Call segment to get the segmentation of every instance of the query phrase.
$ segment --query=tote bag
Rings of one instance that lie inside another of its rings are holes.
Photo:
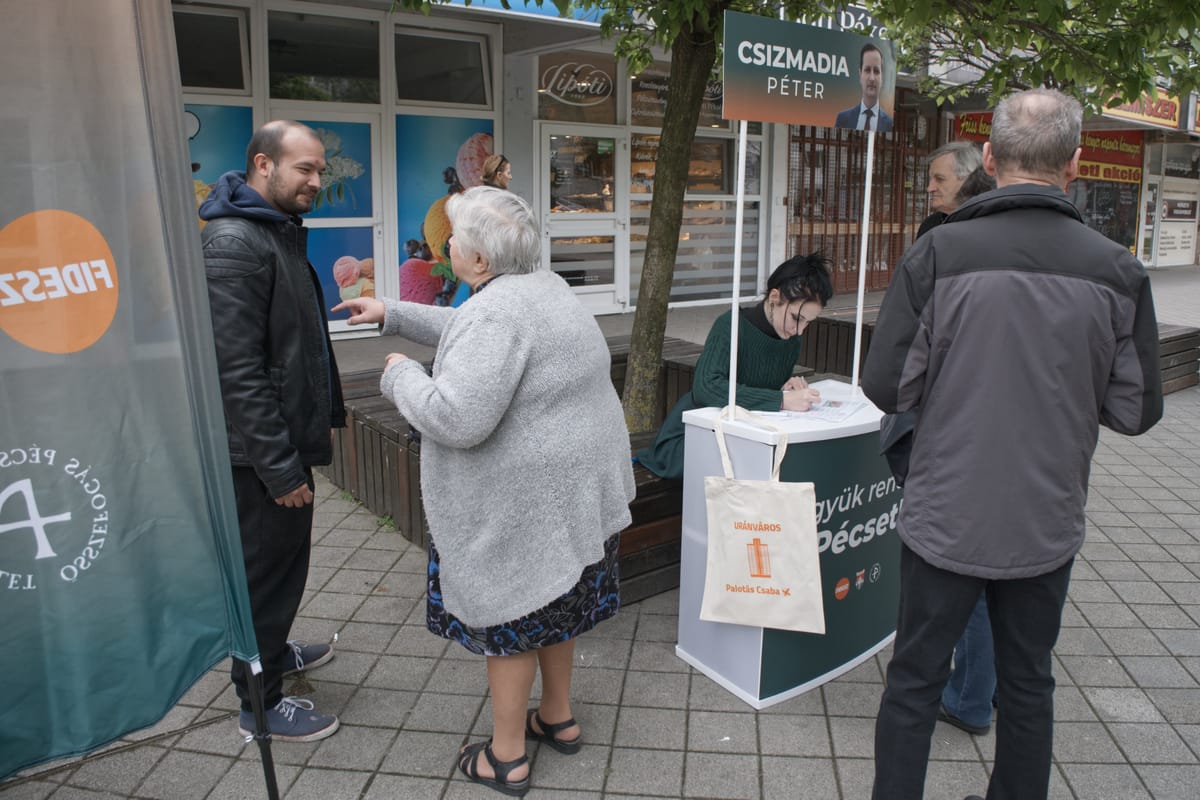
[[[779,482],[780,468],[787,449],[787,434],[739,407],[734,417],[777,432],[771,481],[735,480],[720,416],[717,420],[715,431],[725,475],[705,477],[708,532],[707,568],[700,616],[701,620],[824,634],[825,626],[815,514],[815,492],[813,483]]]

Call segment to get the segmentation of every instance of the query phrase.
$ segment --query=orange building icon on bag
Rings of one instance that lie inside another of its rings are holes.
[[[769,548],[757,537],[750,543],[746,545],[749,564],[750,576],[756,578],[771,578]]]

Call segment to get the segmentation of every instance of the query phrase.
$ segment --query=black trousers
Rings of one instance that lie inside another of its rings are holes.
[[[919,800],[923,797],[930,744],[943,689],[948,679],[953,648],[963,631],[982,590],[986,593],[995,646],[998,694],[995,761],[986,800],[1036,800],[1047,796],[1053,744],[1053,702],[1052,649],[1058,636],[1073,560],[1050,573],[1026,579],[992,581],[942,570],[930,565],[902,543],[900,597],[894,653],[886,673],[886,685],[876,723],[874,800]]]
[[[291,509],[277,504],[251,467],[233,467],[233,479],[253,623],[263,669],[264,703],[268,710],[282,699],[283,674],[288,650],[286,642],[302,598],[308,574],[314,505]],[[232,663],[231,676],[244,711],[252,711],[248,687],[249,667],[235,658]],[[313,486],[312,470],[306,469],[309,486]]]

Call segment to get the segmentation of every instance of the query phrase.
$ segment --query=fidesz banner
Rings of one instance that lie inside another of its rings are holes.
[[[729,11],[724,15],[724,91],[723,114],[724,118],[889,132],[893,130],[896,65],[893,44],[885,39]]]
[[[247,661],[259,658],[250,623],[187,151],[169,4],[124,0],[76,2],[5,3],[0,48],[12,68],[0,72],[0,93],[9,112],[0,113],[0,330],[0,626],[5,638],[0,653],[0,777],[48,759],[79,754],[158,721],[199,677],[232,652]]]

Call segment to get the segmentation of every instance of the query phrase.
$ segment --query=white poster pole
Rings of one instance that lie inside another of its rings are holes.
[[[728,418],[733,419],[733,410],[736,404],[737,364],[739,321],[739,302],[743,233],[745,166],[747,143],[748,122],[744,119],[739,122],[738,150],[736,174],[736,200],[731,314],[730,357],[729,367]]]
[[[874,155],[875,131],[871,130],[867,134],[866,178],[864,190],[863,208],[860,226],[860,251],[853,356],[851,386],[855,397],[860,395],[859,376],[864,302],[867,264],[867,247],[868,243]]]

